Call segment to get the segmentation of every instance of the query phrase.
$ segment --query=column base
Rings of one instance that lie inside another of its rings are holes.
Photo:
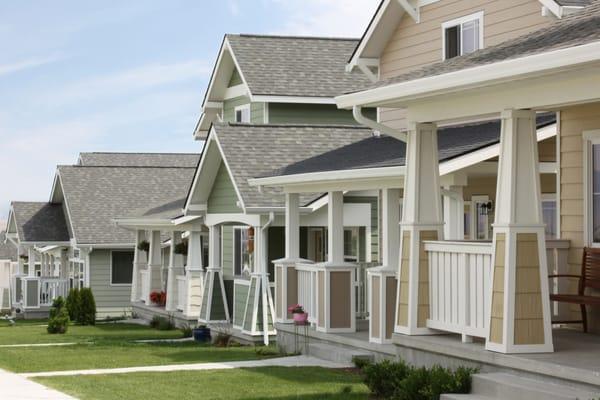
[[[317,270],[317,331],[328,333],[351,333],[356,332],[356,314],[355,299],[354,276],[356,265],[349,263],[336,264],[328,262],[316,266]]]

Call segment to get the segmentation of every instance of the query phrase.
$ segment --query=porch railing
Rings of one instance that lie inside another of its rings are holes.
[[[472,337],[486,337],[486,314],[490,303],[491,267],[492,246],[491,242],[443,242],[425,242],[425,249],[428,254],[429,264],[430,291],[429,295],[430,316],[426,323],[429,328],[462,334],[464,341],[468,341]]]
[[[177,284],[177,301],[176,308],[180,311],[184,311],[186,307],[187,299],[187,279],[185,275],[176,276]]]
[[[380,265],[379,263],[359,262],[355,271],[355,282],[356,294],[355,298],[356,304],[356,318],[367,318],[369,313],[369,288],[367,275],[368,269]]]
[[[298,291],[298,304],[302,304],[308,315],[308,321],[311,323],[317,323],[317,311],[318,307],[317,300],[317,269],[315,268],[315,264],[296,264]]]
[[[69,280],[55,277],[40,277],[40,306],[50,306],[55,299],[61,296],[64,298],[68,295],[69,287]]]
[[[141,289],[140,294],[141,298],[140,299],[141,301],[145,301],[149,298],[150,290],[150,279],[149,281],[150,276],[148,271],[146,270],[141,270],[140,273],[140,285]]]

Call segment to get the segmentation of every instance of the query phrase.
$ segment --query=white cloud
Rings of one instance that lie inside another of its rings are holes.
[[[0,76],[6,75],[28,69],[37,67],[55,62],[62,58],[58,56],[50,56],[48,57],[44,57],[32,58],[18,61],[11,63],[0,64]]]
[[[285,10],[287,18],[281,31],[277,32],[283,34],[318,36],[354,37],[360,37],[366,28],[380,0],[307,0],[299,1],[277,0],[268,0],[268,2],[274,3]]]

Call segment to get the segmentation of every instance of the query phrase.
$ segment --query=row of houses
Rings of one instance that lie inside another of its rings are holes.
[[[319,357],[351,356],[402,357],[416,363],[469,363],[491,369],[516,370],[581,386],[600,385],[600,367],[588,350],[599,345],[578,330],[598,331],[597,310],[550,301],[550,294],[574,290],[584,248],[600,243],[597,192],[600,133],[600,3],[594,1],[522,0],[383,0],[361,39],[239,35],[224,36],[193,138],[204,143],[200,154],[81,153],[75,165],[58,167],[49,201],[37,203],[12,202],[5,240],[15,248],[7,290],[12,307],[27,316],[45,312],[52,299],[73,287],[92,287],[101,317],[133,312],[146,320],[160,314],[180,324],[229,324],[240,341],[268,343],[276,338],[280,346],[292,352],[299,339],[287,306],[300,302],[308,313],[311,328],[302,334]],[[165,305],[152,303],[153,292],[166,292]],[[547,278],[557,274],[570,274],[571,279]]]

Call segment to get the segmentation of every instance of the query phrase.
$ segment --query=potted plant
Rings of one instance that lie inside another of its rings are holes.
[[[147,253],[149,252],[150,244],[147,240],[142,240],[142,241],[138,243],[137,249],[141,251],[143,251]]]
[[[288,312],[292,313],[294,322],[295,323],[299,325],[303,325],[307,323],[308,319],[308,313],[305,312],[302,305],[296,304],[289,307],[288,308]]]
[[[150,301],[154,304],[158,305],[159,306],[165,306],[166,302],[166,292],[162,291],[154,291],[150,293]]]
[[[205,325],[198,325],[197,327],[193,328],[192,333],[194,340],[198,342],[203,343],[210,342],[211,338],[211,333],[210,328]]]

